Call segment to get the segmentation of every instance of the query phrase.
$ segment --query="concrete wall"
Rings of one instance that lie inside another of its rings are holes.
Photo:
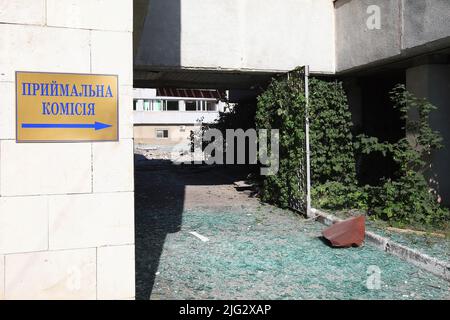
[[[339,0],[335,2],[336,12],[336,70],[340,72],[364,67],[371,64],[380,64],[390,61],[398,60],[434,51],[438,49],[450,46],[450,25],[447,20],[450,15],[450,0],[425,0],[421,1],[401,0]],[[381,29],[370,29],[367,23],[375,13],[367,10],[372,4],[380,7],[380,15]]]
[[[398,0],[340,0],[335,3],[336,11],[336,66],[338,71],[349,69],[358,66],[365,65],[374,61],[385,59],[400,54],[400,8],[398,4]],[[381,10],[381,29],[370,30],[367,26],[367,20],[370,16],[367,12],[367,8],[374,4],[379,6]]]
[[[11,299],[27,298],[32,299],[123,299],[134,298],[134,211],[132,97],[132,0],[0,0],[0,298]],[[28,71],[119,74],[120,141],[104,143],[57,143],[19,144],[15,142],[15,103],[14,74],[16,70]]]
[[[402,49],[408,49],[442,39],[443,40],[447,40],[446,43],[449,44],[450,32],[450,25],[449,21],[450,13],[450,1],[446,0],[423,0],[419,1],[403,0],[402,3],[403,11],[402,15],[403,19]]]
[[[208,69],[250,71],[267,70],[271,71],[286,70],[308,63],[315,72],[334,72],[334,11],[332,1],[327,0],[170,0],[150,0],[140,9],[148,12],[139,32],[140,38],[136,40],[135,69],[165,68],[169,69],[180,68]]]
[[[140,74],[139,79],[161,83],[192,83],[199,79],[193,74],[171,74],[170,71],[179,70],[215,71],[230,76],[230,71],[238,71],[245,74],[284,71],[309,63],[312,72],[327,73],[347,71],[427,53],[450,46],[450,26],[447,22],[450,11],[450,2],[446,0],[426,0],[420,1],[398,0],[258,0],[141,0],[136,2],[140,12],[136,24],[139,29],[135,41],[135,69]],[[372,6],[379,7],[380,29],[371,30],[367,23],[375,13],[367,10]]]

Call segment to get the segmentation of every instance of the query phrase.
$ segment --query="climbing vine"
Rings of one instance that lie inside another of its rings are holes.
[[[380,152],[386,157],[391,157],[398,166],[393,179],[387,179],[383,178],[379,186],[372,187],[366,186],[367,198],[367,208],[372,215],[387,220],[406,224],[437,225],[447,222],[450,217],[449,210],[440,205],[439,187],[436,183],[431,159],[435,151],[442,148],[442,138],[439,133],[431,128],[429,120],[430,113],[437,108],[425,99],[419,99],[407,91],[404,85],[398,85],[391,91],[390,96],[395,108],[399,111],[404,122],[405,137],[394,143],[382,142],[375,138],[361,135],[355,144],[358,151],[365,154]]]
[[[304,88],[303,70],[299,68],[288,76],[273,80],[265,92],[259,96],[257,105],[256,118],[256,124],[257,128],[280,129],[280,167],[277,175],[264,177],[261,195],[263,200],[275,203],[283,207],[292,206],[292,201],[296,199],[305,199],[305,110],[306,102]],[[351,115],[349,111],[346,97],[341,83],[333,81],[328,81],[312,78],[310,82],[310,104],[311,128],[310,133],[312,183],[316,186],[332,181],[345,185],[356,183],[356,174],[351,130]]]
[[[433,153],[442,146],[440,134],[432,130],[429,124],[429,114],[436,108],[426,100],[416,98],[401,85],[395,87],[390,94],[392,102],[406,124],[403,129],[408,133],[405,137],[394,143],[380,141],[376,138],[362,135],[353,138],[351,131],[352,123],[346,96],[341,83],[312,78],[310,82],[310,129],[312,189],[313,205],[324,208],[333,209],[353,208],[368,212],[373,217],[404,224],[438,224],[449,221],[449,210],[441,206],[437,186],[429,184],[434,179],[430,160]],[[277,175],[263,177],[261,199],[285,207],[292,206],[292,199],[305,199],[305,126],[304,117],[306,104],[302,69],[297,69],[288,76],[273,80],[265,91],[258,98],[255,120],[257,128],[280,129],[280,168]],[[376,186],[359,186],[356,177],[356,159],[359,154],[381,153],[384,157],[391,157],[398,168],[392,178],[382,178]],[[415,120],[410,116],[415,112]]]
[[[331,181],[349,185],[356,183],[356,175],[353,139],[351,131],[352,123],[346,95],[341,82],[334,81],[326,81],[313,78],[310,81],[310,99],[311,165],[312,183],[314,187]]]

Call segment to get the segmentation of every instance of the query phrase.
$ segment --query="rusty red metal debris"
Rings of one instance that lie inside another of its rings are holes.
[[[330,241],[331,245],[335,247],[342,247],[361,246],[364,240],[365,236],[365,218],[362,214],[361,216],[355,217],[336,223],[324,230],[322,232],[323,237]]]

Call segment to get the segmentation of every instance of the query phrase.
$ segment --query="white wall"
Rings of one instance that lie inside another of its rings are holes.
[[[132,0],[0,0],[0,299],[38,298],[53,299],[123,299],[134,298],[134,210],[132,96]],[[19,144],[15,142],[15,101],[14,74],[15,70],[28,71],[119,74],[120,141],[104,143],[57,143]]]

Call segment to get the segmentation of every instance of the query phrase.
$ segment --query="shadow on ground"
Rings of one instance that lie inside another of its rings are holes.
[[[148,160],[144,156],[135,154],[135,218],[136,292],[136,299],[149,299],[152,293],[162,251],[168,234],[179,232],[182,224],[182,214],[185,206],[186,186],[205,186],[218,185],[229,185],[244,175],[245,171],[234,168],[215,168],[210,166],[192,165],[174,165],[168,160]],[[205,197],[191,200],[201,202],[208,202],[208,194],[205,190]]]

